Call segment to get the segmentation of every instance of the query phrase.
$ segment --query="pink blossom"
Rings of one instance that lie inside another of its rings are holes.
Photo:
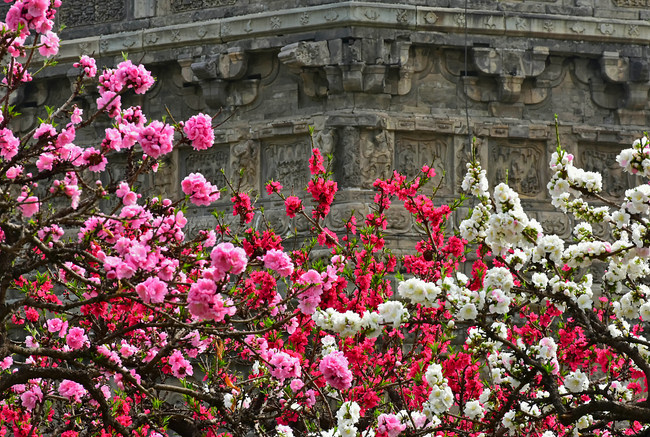
[[[310,270],[301,275],[297,283],[303,285],[309,285],[298,295],[299,303],[298,307],[303,314],[310,315],[314,313],[316,308],[320,302],[323,289],[322,275],[311,268]]]
[[[281,276],[284,277],[288,276],[292,274],[294,270],[294,266],[290,258],[287,254],[280,250],[274,249],[269,249],[262,259],[264,263],[264,267],[272,270],[276,272]]]
[[[160,156],[171,152],[173,148],[172,140],[173,141],[174,128],[171,126],[158,121],[153,121],[147,126],[139,129],[138,140],[144,152],[145,153],[155,159],[156,159]]]
[[[49,57],[57,54],[59,50],[59,46],[60,40],[56,33],[49,31],[41,36],[40,41],[39,53],[45,57]]]
[[[217,322],[223,321],[227,315],[231,315],[235,314],[236,310],[230,299],[224,301],[220,294],[216,293],[216,285],[214,281],[210,279],[200,279],[191,286],[187,297],[188,309],[192,315],[200,319],[209,320],[213,320]]]
[[[183,130],[191,142],[192,147],[196,150],[204,150],[212,147],[214,140],[214,132],[212,128],[212,121],[211,116],[201,113],[190,118],[184,125]]]
[[[97,108],[105,111],[108,113],[109,117],[113,118],[119,115],[121,107],[121,96],[117,95],[117,93],[110,91],[104,91],[97,100]]]
[[[297,379],[293,379],[290,384],[290,387],[294,393],[300,391],[304,386],[305,385],[303,381],[299,379],[295,378]]]
[[[78,327],[74,327],[70,329],[66,338],[66,343],[72,350],[80,349],[89,344],[88,339],[83,328]]]
[[[56,158],[53,153],[45,152],[40,155],[38,160],[36,162],[36,166],[41,173],[45,170],[52,170],[54,162]]]
[[[300,378],[301,372],[300,360],[296,357],[294,357],[285,352],[279,352],[272,350],[268,351],[274,355],[269,359],[270,369],[270,374],[274,377],[282,381],[291,378]]]
[[[18,208],[21,210],[22,214],[26,217],[30,217],[37,213],[40,209],[40,203],[38,197],[32,196],[26,197],[28,196],[24,193],[17,198],[19,204]]]
[[[98,150],[93,147],[88,147],[83,151],[82,158],[83,162],[88,165],[88,170],[95,172],[101,172],[105,170],[108,161],[105,155]]]
[[[193,376],[193,370],[192,366],[188,360],[186,360],[181,352],[176,349],[169,358],[168,363],[171,367],[172,373],[176,378],[184,378],[187,376]]]
[[[0,155],[4,160],[9,161],[17,154],[20,143],[20,141],[16,138],[11,130],[6,128],[0,129]]]
[[[52,138],[56,136],[57,135],[57,131],[56,130],[52,125],[47,123],[43,123],[35,130],[34,135],[33,134],[34,139],[46,138]]]
[[[298,212],[302,211],[302,205],[301,201],[298,197],[294,196],[290,196],[285,199],[285,203],[286,213],[289,218],[294,218]]]
[[[40,388],[35,385],[28,390],[22,393],[20,397],[23,407],[30,411],[34,409],[38,403],[42,402],[43,398],[43,394]]]
[[[114,74],[118,83],[129,88],[133,88],[136,94],[143,94],[154,84],[154,80],[149,71],[142,65],[134,65],[130,60],[126,60],[117,65],[117,67],[114,71]]]
[[[65,336],[68,328],[68,322],[62,320],[58,318],[52,319],[47,319],[47,326],[48,332],[53,333],[58,333],[59,337],[62,338]]]
[[[334,388],[341,390],[345,390],[351,387],[351,384],[353,376],[348,367],[348,360],[341,351],[335,351],[323,357],[319,365],[319,369],[328,384]]]
[[[225,277],[225,274],[230,273],[237,275],[243,273],[246,268],[248,260],[244,248],[234,247],[231,243],[227,242],[225,243],[221,243],[214,248],[211,253],[211,266],[216,268],[219,273],[220,274]]]
[[[74,106],[73,111],[71,115],[71,123],[74,125],[80,124],[82,121],[82,117],[83,111],[82,109],[77,107],[78,106]]]
[[[6,177],[9,179],[14,179],[22,174],[23,170],[23,167],[19,165],[15,166],[13,166],[8,169],[6,173]]]
[[[146,303],[162,303],[165,297],[168,293],[168,289],[167,284],[156,277],[149,277],[143,282],[135,286],[135,289],[140,298]]]
[[[86,55],[82,55],[78,63],[74,63],[72,67],[79,68],[83,68],[85,74],[90,77],[95,77],[97,73],[96,60]]]
[[[121,198],[124,205],[132,205],[136,203],[138,197],[136,193],[130,190],[130,188],[126,182],[121,182],[118,187],[116,191],[116,195]]]
[[[202,174],[198,173],[191,173],[181,182],[182,189],[184,193],[190,196],[190,201],[197,206],[207,206],[219,199],[220,193],[217,187],[208,182]]]
[[[0,361],[0,369],[5,370],[7,370],[13,363],[13,359],[11,356],[7,356],[1,360]]]
[[[406,425],[401,423],[400,419],[396,415],[392,414],[380,414],[378,418],[378,422],[377,431],[379,433],[385,434],[389,437],[397,437],[400,433],[406,429]]]
[[[82,385],[70,380],[65,379],[61,382],[59,386],[58,391],[61,396],[66,397],[70,401],[80,402],[82,397],[85,396],[86,392],[85,388]]]

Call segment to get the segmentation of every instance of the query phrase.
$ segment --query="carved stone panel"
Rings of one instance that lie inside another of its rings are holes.
[[[238,0],[171,0],[171,8],[173,12],[180,12],[192,10],[223,6],[232,5],[236,4]]]
[[[520,197],[535,198],[545,198],[547,178],[545,169],[547,164],[546,149],[546,143],[541,141],[515,141],[497,138],[490,141],[488,168],[488,176],[493,186],[507,181],[509,186],[519,193]]]
[[[151,195],[156,196],[161,196],[164,198],[175,199],[179,194],[180,181],[177,178],[177,168],[178,170],[177,159],[175,156],[166,155],[165,157],[159,160],[159,167],[157,173],[151,173],[149,182]]]
[[[396,170],[410,178],[417,176],[424,165],[435,168],[437,174],[429,184],[431,186],[438,186],[443,178],[443,170],[448,170],[449,160],[449,153],[451,149],[451,138],[447,136],[432,137],[431,135],[425,136],[421,136],[410,134],[396,134],[395,158]],[[440,194],[452,192],[452,181],[451,183],[452,172],[447,172],[440,187]]]
[[[262,145],[262,181],[265,182],[271,179],[280,182],[288,194],[292,189],[294,194],[300,194],[306,186],[309,180],[309,170],[308,163],[310,148],[308,138],[292,138],[290,139],[275,139],[267,142]]]
[[[361,130],[359,146],[360,150],[360,167],[362,188],[371,189],[376,178],[387,178],[391,176],[393,168],[394,146],[394,138],[392,133],[384,130]]]
[[[252,140],[246,140],[233,145],[231,151],[232,161],[230,165],[231,169],[232,181],[241,191],[253,193],[255,196],[259,191],[259,146],[257,142]]]
[[[213,146],[210,150],[202,151],[195,151],[191,149],[182,150],[180,154],[181,170],[181,180],[191,173],[200,172],[210,182],[215,185],[220,189],[226,186],[226,178],[228,171],[230,160],[230,151],[228,146]],[[226,172],[226,176],[222,172],[222,168]]]
[[[361,175],[359,171],[359,147],[360,133],[357,128],[351,126],[347,126],[339,129],[336,157],[335,168],[337,179],[342,188],[357,187],[361,187]]]
[[[68,27],[73,27],[108,22],[120,21],[126,19],[126,0],[66,0],[62,5],[58,15],[61,23]]]
[[[603,195],[613,198],[622,198],[626,190],[641,183],[641,180],[623,171],[622,167],[616,162],[616,157],[620,151],[620,146],[594,146],[590,144],[580,148],[579,161],[578,165],[583,167],[584,170],[598,172],[602,175],[603,185]]]

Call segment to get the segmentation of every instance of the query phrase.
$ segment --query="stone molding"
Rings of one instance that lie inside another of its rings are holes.
[[[79,53],[100,56],[116,56],[125,51],[133,53],[211,44],[220,44],[260,37],[285,36],[278,46],[288,45],[287,36],[332,29],[362,27],[392,29],[414,32],[426,32],[431,37],[443,34],[463,35],[466,29],[469,35],[494,36],[513,38],[538,38],[554,41],[559,45],[589,41],[621,45],[650,45],[650,23],[646,21],[530,13],[522,12],[489,10],[468,10],[465,16],[465,9],[400,5],[390,5],[378,3],[348,1],[340,3],[251,14],[228,18],[208,20],[63,41],[58,59],[63,62],[73,62]]]

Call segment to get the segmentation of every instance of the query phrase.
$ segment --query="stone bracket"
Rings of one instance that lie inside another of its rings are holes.
[[[648,92],[650,89],[650,66],[647,59],[631,57],[623,57],[617,52],[605,51],[600,59],[601,72],[605,82],[622,84],[624,89],[624,96],[619,103],[619,109],[630,110],[641,110],[646,107],[648,99]]]
[[[382,40],[378,42],[370,39],[335,39],[327,41],[302,41],[283,46],[277,58],[293,73],[300,76],[304,93],[311,97],[325,97],[331,94],[338,94],[346,92],[360,92],[374,94],[404,95],[410,92],[414,61],[410,55],[411,43],[405,40]]]
[[[549,52],[548,47],[535,47],[530,50],[497,48],[473,47],[472,52],[475,66],[480,75],[494,77],[496,84],[496,95],[485,98],[479,96],[479,100],[495,100],[502,103],[515,103],[521,100],[523,83],[525,79],[539,77],[545,70]],[[468,95],[474,99],[480,92],[468,89]],[[470,80],[469,85],[473,85]]]
[[[206,103],[213,108],[219,108],[229,106],[244,106],[253,102],[257,98],[260,79],[246,79],[246,74],[248,70],[248,62],[249,54],[239,47],[231,47],[226,52],[204,58],[196,62],[186,58],[177,60],[181,66],[183,79],[187,83],[198,84],[202,89]]]

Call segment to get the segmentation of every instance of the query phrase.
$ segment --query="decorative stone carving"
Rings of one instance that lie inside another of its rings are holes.
[[[181,153],[182,175],[181,180],[190,173],[197,172],[201,173],[208,180],[219,188],[226,186],[226,177],[229,174],[224,175],[222,170],[227,171],[229,167],[230,157],[229,147],[225,146],[213,146],[210,150],[204,151],[194,151],[190,149],[182,150]]]
[[[155,195],[160,195],[164,198],[174,199],[178,195],[177,190],[178,185],[177,170],[178,157],[166,155],[163,159],[159,160],[159,167],[157,172],[150,174],[151,177],[150,182],[151,188],[154,188]]]
[[[613,0],[614,4],[619,7],[638,8],[646,8],[650,6],[650,1],[648,0]]]
[[[449,159],[449,155],[451,140],[449,137],[437,137],[433,139],[422,137],[416,137],[406,134],[397,134],[395,142],[395,163],[397,170],[411,178],[419,174],[423,165],[427,165],[435,168],[437,174],[429,184],[433,186],[438,186],[443,176],[443,172],[446,168]],[[447,194],[451,192],[452,182],[451,183],[452,171],[444,176],[443,184],[440,188],[440,194]]]
[[[619,117],[622,123],[645,125],[645,112],[639,112],[646,108],[648,100],[648,92],[650,89],[650,66],[647,58],[621,57],[618,52],[613,52],[605,51],[600,60],[602,74],[605,81],[622,85],[624,90],[624,97],[618,101]],[[631,111],[638,111],[635,117]]]
[[[63,3],[58,15],[61,23],[68,27],[75,27],[107,22],[112,22],[126,19],[126,13],[125,0],[67,0]]]
[[[361,157],[360,164],[360,170],[362,178],[362,188],[371,189],[376,178],[388,178],[392,173],[393,165],[394,145],[393,136],[384,130],[363,130],[360,139],[360,153]]]
[[[258,182],[259,176],[258,172],[259,164],[259,146],[257,142],[253,140],[247,140],[238,143],[232,146],[231,157],[231,167],[232,183],[242,191],[257,194],[259,191]]]
[[[603,194],[609,197],[621,199],[624,195],[625,191],[640,182],[640,181],[624,172],[622,167],[616,161],[616,157],[620,150],[618,147],[595,147],[592,145],[587,145],[580,150],[580,164],[585,170],[599,172],[602,176],[603,182]]]
[[[571,228],[569,220],[569,217],[564,214],[555,212],[539,212],[537,213],[532,213],[531,216],[540,222],[545,233],[550,234],[555,234],[565,239],[569,238],[571,234]]]
[[[336,204],[332,206],[330,214],[329,213],[325,220],[325,224],[327,228],[335,232],[345,232],[345,223],[350,219],[351,215],[355,214],[358,224],[362,222],[368,207],[364,203],[355,202],[353,203],[346,203]]]
[[[361,186],[361,175],[359,171],[360,164],[359,153],[360,133],[357,128],[351,126],[347,126],[339,129],[339,141],[336,156],[339,157],[335,165],[337,177],[340,181],[342,187],[348,188]]]
[[[260,79],[242,79],[246,74],[248,66],[248,56],[240,47],[232,47],[225,53],[209,57],[191,64],[191,70],[196,77],[202,89],[206,103],[213,108],[221,108],[225,106],[244,106],[250,104],[258,97]],[[188,77],[189,73],[184,73],[184,77]]]
[[[225,6],[232,5],[236,4],[238,0],[171,0],[171,8],[173,12],[181,12],[191,10],[201,9],[213,7]]]
[[[540,198],[545,197],[546,177],[544,172],[546,159],[544,142],[516,142],[504,140],[495,140],[491,145],[489,155],[488,174],[493,186],[507,181],[508,185],[516,191],[523,197]]]
[[[396,95],[404,95],[410,91],[412,74],[414,70],[413,61],[410,55],[410,41],[386,41],[382,45],[368,39],[353,39],[346,41],[337,38],[336,40],[309,42],[304,41],[293,43],[283,47],[278,56],[281,62],[288,66],[293,73],[300,75],[305,94],[311,97],[324,97],[330,94],[338,94],[346,92],[384,93]]]
[[[305,139],[295,139],[292,141],[272,141],[262,145],[262,149],[263,175],[262,180],[265,182],[272,179],[276,181],[280,181],[289,193],[292,189],[295,194],[301,193],[309,180],[309,171],[307,163],[309,158],[309,142]]]
[[[538,76],[543,73],[546,66],[546,61],[549,55],[549,49],[545,47],[536,47],[531,50],[509,49],[498,49],[478,47],[473,47],[474,63],[479,72],[495,78],[497,85],[497,99],[503,103],[514,103],[520,101],[522,86],[524,79]]]

